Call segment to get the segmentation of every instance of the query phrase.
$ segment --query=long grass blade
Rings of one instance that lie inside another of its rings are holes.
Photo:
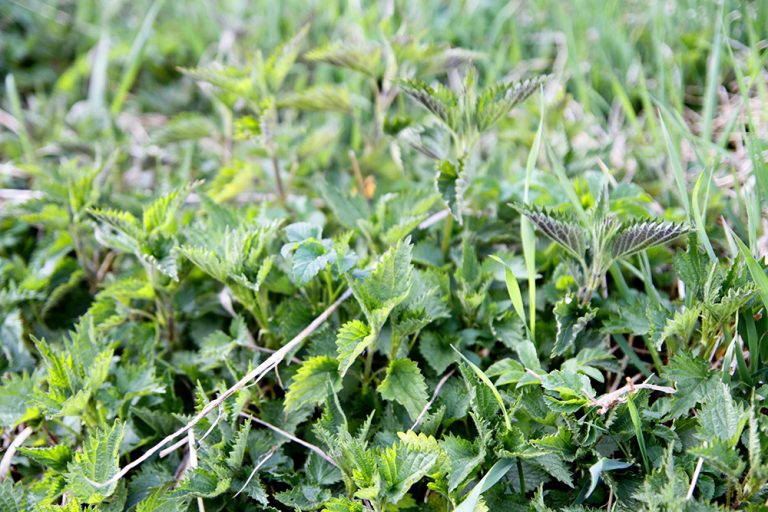
[[[532,224],[526,216],[521,216],[521,237],[525,264],[528,277],[529,321],[529,330],[531,334],[531,341],[535,343],[536,325],[536,263],[535,259],[536,241]],[[529,198],[530,187],[533,177],[533,171],[539,157],[544,123],[544,115],[545,111],[543,87],[540,93],[540,114],[539,125],[530,151],[527,157],[523,199],[525,204],[529,204]]]
[[[152,30],[156,18],[165,0],[155,0],[148,11],[138,32],[134,40],[115,95],[111,105],[110,111],[113,116],[117,115],[121,111],[130,89],[134,83],[142,62],[143,52]]]

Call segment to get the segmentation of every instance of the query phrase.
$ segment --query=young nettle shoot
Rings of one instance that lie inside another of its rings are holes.
[[[530,219],[537,228],[564,249],[578,264],[581,271],[582,282],[578,292],[578,298],[581,304],[585,305],[589,303],[595,290],[604,282],[605,276],[612,264],[620,259],[629,257],[649,248],[669,242],[687,233],[690,229],[686,224],[657,220],[635,220],[628,222],[622,220],[609,210],[608,190],[604,189],[594,206],[587,213],[588,223],[582,222],[574,217],[548,209],[512,202],[510,206]]]
[[[461,210],[465,191],[468,185],[465,176],[465,165],[481,135],[489,130],[515,107],[526,99],[548,79],[549,74],[517,82],[502,82],[478,91],[476,68],[469,67],[460,89],[456,91],[438,83],[431,85],[418,81],[403,81],[401,86],[405,93],[414,99],[431,113],[449,133],[451,138],[451,157],[438,161],[435,181],[437,189],[456,220],[462,222]],[[421,152],[435,156],[431,151],[425,150]]]

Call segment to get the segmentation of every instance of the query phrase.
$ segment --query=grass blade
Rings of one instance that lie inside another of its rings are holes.
[[[482,493],[488,490],[506,475],[508,471],[512,468],[514,464],[513,459],[499,459],[486,474],[475,486],[462,503],[456,508],[454,512],[474,512],[480,500]]]
[[[505,262],[495,255],[491,255],[490,258],[497,262],[503,266],[505,271],[505,280],[508,293],[512,302],[513,308],[524,325],[525,323],[525,314],[522,296],[517,280],[509,267]]]
[[[642,424],[639,415],[639,413],[632,399],[631,394],[627,394],[627,405],[631,420],[632,421],[642,458],[644,467],[646,473],[650,473],[650,465],[647,453],[646,446],[642,429]]]
[[[531,341],[535,343],[536,303],[536,265],[535,258],[536,242],[533,228],[529,219],[525,216],[521,216],[521,236],[524,259],[528,276],[529,314],[529,329],[531,337]],[[523,201],[529,205],[529,192],[534,168],[539,156],[544,122],[544,114],[545,110],[543,88],[540,94],[540,114],[539,125],[530,151],[527,158]]]
[[[29,135],[23,120],[23,112],[21,99],[17,88],[13,74],[8,74],[5,78],[6,97],[11,109],[11,112],[15,118],[18,124],[18,133],[19,141],[21,145],[23,153],[28,162],[34,162],[34,152]]]
[[[706,80],[706,84],[702,114],[701,137],[706,140],[711,140],[712,132],[712,124],[717,98],[717,88],[720,83],[719,79],[721,58],[723,25],[722,21],[723,9],[723,3],[720,4],[715,24],[715,31],[712,45],[712,49],[708,60]]]
[[[753,256],[747,247],[737,235],[733,234],[733,239],[738,247],[738,249],[742,256],[745,260],[750,273],[756,285],[766,311],[768,311],[768,277],[760,264]]]
[[[549,160],[561,186],[570,200],[579,219],[584,226],[590,225],[588,216],[579,198],[573,185],[569,179],[562,165],[550,145],[546,143],[546,149]]]
[[[501,409],[505,424],[506,430],[511,430],[511,422],[504,401],[495,385],[493,383],[482,370],[469,360],[454,346],[452,346],[453,349],[472,370],[483,383],[490,389]]]
[[[138,32],[133,42],[130,53],[114,98],[110,110],[111,114],[115,116],[121,111],[129,90],[132,86],[138,73],[141,63],[144,48],[149,37],[155,20],[165,0],[156,0],[148,11]]]
[[[691,208],[687,190],[684,170],[681,157],[674,143],[664,120],[664,117],[660,110],[659,114],[660,124],[665,144],[672,169],[676,185],[679,198],[689,219],[691,219]]]

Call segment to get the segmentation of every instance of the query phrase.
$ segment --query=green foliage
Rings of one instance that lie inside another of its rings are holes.
[[[68,464],[65,476],[68,488],[76,499],[83,503],[93,504],[101,502],[115,491],[116,483],[103,487],[98,485],[108,480],[117,473],[119,461],[119,448],[125,432],[125,426],[116,423],[110,430],[98,431],[89,437],[81,452],[75,454],[72,461]]]
[[[669,242],[688,232],[688,228],[683,224],[658,221],[622,221],[617,214],[609,211],[608,188],[602,188],[599,193],[596,201],[586,221],[579,222],[543,209],[517,204],[510,204],[516,210],[527,217],[535,226],[563,248],[580,266],[583,282],[579,291],[581,301],[584,305],[591,300],[593,293],[602,282],[611,266],[619,259],[626,258],[651,247]]]
[[[409,359],[395,359],[390,362],[386,372],[386,376],[379,386],[378,391],[384,399],[398,402],[404,406],[410,416],[415,419],[427,402],[427,386],[417,364]]]
[[[768,496],[767,339],[765,104],[766,2],[517,2],[507,7],[493,2],[190,2],[0,2],[0,339],[0,511],[69,512],[306,511],[352,512],[763,510]]]
[[[338,371],[338,361],[327,356],[316,356],[304,362],[295,375],[285,399],[285,408],[288,413],[295,410],[306,404],[314,404],[323,402],[326,397],[326,391],[329,383],[336,392],[341,388],[341,384]]]

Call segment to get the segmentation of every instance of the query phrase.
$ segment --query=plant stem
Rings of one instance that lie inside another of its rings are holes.
[[[450,245],[451,235],[453,227],[453,218],[452,214],[449,214],[446,219],[444,226],[443,233],[443,237],[441,243],[441,250],[444,258],[447,258]]]
[[[367,351],[362,382],[363,386],[363,390],[362,391],[363,395],[367,395],[369,385],[371,380],[372,367],[373,361],[373,356],[374,356],[372,347],[369,347]]]
[[[278,191],[278,196],[280,204],[284,206],[286,203],[286,194],[284,186],[282,181],[279,163],[274,150],[270,148],[270,158],[277,187]]]
[[[643,340],[651,356],[655,370],[659,374],[663,374],[663,363],[660,357],[659,353],[654,344],[647,336],[642,336]]]

